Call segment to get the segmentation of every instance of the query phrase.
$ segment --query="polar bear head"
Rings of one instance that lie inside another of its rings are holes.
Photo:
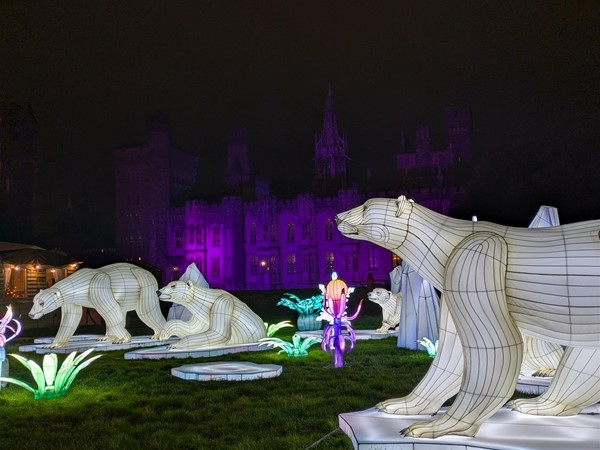
[[[189,304],[194,300],[195,294],[195,285],[190,281],[183,281],[173,281],[158,291],[159,297],[160,300],[167,301],[183,305]]]
[[[387,249],[393,251],[402,245],[408,233],[408,221],[412,207],[412,200],[407,200],[405,196],[401,196],[397,199],[374,198],[368,200],[362,205],[336,215],[337,229],[344,235],[353,239],[364,240],[374,243]]]
[[[390,297],[393,295],[392,292],[385,289],[380,288],[376,288],[367,294],[368,299],[373,302],[382,305],[390,301]]]
[[[54,287],[43,290],[40,290],[40,292],[34,296],[33,305],[28,315],[32,319],[38,319],[48,313],[60,308],[64,304],[64,299],[60,290]]]

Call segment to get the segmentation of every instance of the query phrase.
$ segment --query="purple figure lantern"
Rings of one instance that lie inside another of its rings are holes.
[[[345,282],[338,278],[336,273],[332,272],[332,280],[328,283],[326,288],[320,287],[323,292],[324,302],[321,318],[330,321],[325,327],[321,346],[323,351],[334,354],[334,367],[338,368],[343,366],[343,355],[346,349],[346,338],[350,343],[348,353],[352,350],[356,340],[356,336],[350,321],[355,319],[359,315],[362,304],[361,300],[355,313],[351,316],[347,316],[346,312],[347,304],[347,297],[350,292]],[[343,333],[345,328],[346,334]]]

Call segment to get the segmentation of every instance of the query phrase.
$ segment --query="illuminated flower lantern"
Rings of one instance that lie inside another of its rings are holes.
[[[362,299],[358,307],[353,316],[347,316],[346,312],[347,304],[347,296],[353,291],[353,287],[349,289],[345,282],[337,278],[337,273],[332,272],[332,280],[328,283],[326,288],[320,287],[323,292],[323,309],[320,317],[330,322],[325,328],[321,346],[323,350],[334,355],[334,367],[338,368],[343,366],[343,355],[346,349],[346,338],[350,343],[349,352],[353,349],[356,338],[354,330],[352,329],[350,321],[355,319],[359,314],[362,304]],[[348,332],[345,336],[343,333],[343,328]]]
[[[6,360],[5,346],[7,342],[15,338],[21,332],[21,326],[20,322],[13,318],[12,307],[9,305],[3,318],[0,319],[0,376],[4,377],[8,375],[9,363],[7,359]],[[8,331],[10,335],[6,335]],[[0,387],[2,387],[1,382]]]

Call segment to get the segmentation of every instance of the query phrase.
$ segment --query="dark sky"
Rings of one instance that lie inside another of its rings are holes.
[[[328,82],[333,86],[339,125],[347,131],[353,173],[360,182],[367,166],[384,176],[384,168],[393,165],[402,129],[413,136],[416,125],[431,124],[435,144],[446,106],[467,106],[473,109],[475,150],[482,164],[478,182],[485,186],[473,209],[498,201],[502,210],[508,210],[511,199],[530,199],[526,206],[553,201],[571,218],[580,220],[600,217],[597,200],[586,200],[577,208],[568,206],[568,197],[599,196],[598,168],[600,164],[598,126],[599,114],[600,2],[594,1],[258,1],[98,1],[1,0],[0,5],[0,96],[21,102],[31,98],[46,155],[60,163],[48,189],[75,185],[80,199],[109,209],[109,199],[92,195],[112,189],[107,163],[114,147],[144,144],[146,115],[159,110],[171,114],[173,145],[199,155],[203,180],[224,171],[227,128],[237,125],[249,128],[251,165],[256,173],[271,177],[276,190],[310,184],[315,133],[321,126]],[[495,219],[515,218],[498,210]],[[588,172],[579,177],[582,166]]]

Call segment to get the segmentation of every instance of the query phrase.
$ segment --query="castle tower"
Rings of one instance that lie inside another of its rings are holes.
[[[227,164],[225,172],[225,182],[228,188],[234,191],[239,191],[249,184],[251,177],[248,155],[247,132],[245,128],[229,129],[227,156]]]
[[[334,106],[333,96],[331,87],[329,85],[324,117],[323,128],[320,134],[316,136],[315,143],[315,179],[317,192],[324,194],[329,194],[337,192],[340,189],[346,188],[347,180],[347,140],[345,134],[341,135],[338,131]]]
[[[472,114],[470,108],[447,108],[445,112],[445,119],[447,134],[447,138],[448,148],[451,152],[455,162],[460,163],[470,162],[472,157]]]

